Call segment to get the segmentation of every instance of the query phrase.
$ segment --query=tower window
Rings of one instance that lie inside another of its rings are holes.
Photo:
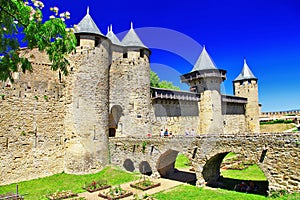
[[[80,36],[76,36],[77,43],[76,46],[80,46]]]
[[[123,53],[123,58],[128,58],[128,53],[126,52]]]
[[[140,51],[140,57],[142,57],[143,59],[144,55],[144,50],[142,48]]]
[[[62,76],[60,70],[58,76],[59,74],[59,82],[62,83]]]
[[[98,38],[96,39],[95,40],[95,47],[96,47],[100,44],[101,40]],[[102,50],[102,52],[103,52],[103,51]]]

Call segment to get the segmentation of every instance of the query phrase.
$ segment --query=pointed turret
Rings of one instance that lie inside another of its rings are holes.
[[[109,28],[108,26],[108,34],[107,32],[106,37],[108,37],[111,41],[113,44],[120,45],[121,47],[122,44],[115,34],[114,33],[112,29],[112,25],[111,24]]]
[[[249,80],[257,80],[257,79],[253,74],[248,65],[246,61],[246,59],[244,59],[244,65],[242,71],[234,81]]]
[[[97,26],[92,18],[89,13],[89,6],[87,9],[87,13],[83,19],[79,22],[78,26],[79,30],[75,33],[88,33],[100,35],[104,36],[103,35]]]
[[[133,47],[140,47],[148,49],[143,43],[139,37],[136,33],[133,28],[133,24],[131,21],[131,27],[127,34],[125,36],[122,41],[122,43],[124,46]]]
[[[195,64],[193,69],[191,70],[194,71],[210,69],[217,69],[217,68],[215,64],[210,56],[207,52],[205,46],[204,46],[202,51],[198,59]]]
[[[206,134],[218,134],[223,133],[223,123],[221,98],[220,85],[226,78],[226,70],[218,69],[206,50],[205,46],[202,51],[191,72],[181,76],[181,81],[190,85],[191,92],[192,91],[200,94],[199,111],[199,123],[198,132]]]
[[[260,112],[258,96],[258,79],[254,76],[249,67],[247,64],[246,59],[244,59],[244,63],[242,71],[234,81],[233,80],[234,95],[241,97],[247,98],[247,103],[245,107],[245,109],[246,131],[252,133],[260,133],[259,116]]]
[[[223,82],[226,78],[226,70],[218,69],[216,65],[208,53],[205,47],[206,46],[204,46],[202,51],[193,68],[191,72],[183,75],[181,76],[181,80],[182,82],[190,84],[190,83],[195,81],[196,80],[210,78],[220,78]],[[202,90],[208,88],[206,87],[198,87],[198,89],[203,88]],[[197,91],[200,92],[200,90]]]

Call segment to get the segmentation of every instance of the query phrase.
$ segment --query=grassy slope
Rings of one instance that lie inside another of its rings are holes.
[[[264,174],[260,168],[256,165],[253,165],[243,170],[229,170],[221,171],[221,174],[223,177],[236,179],[245,180],[262,181],[266,180],[266,178]]]
[[[83,192],[84,190],[82,188],[85,183],[89,183],[94,180],[102,179],[103,180],[107,180],[109,185],[117,185],[123,183],[132,181],[138,178],[137,177],[136,174],[127,172],[114,168],[110,167],[106,167],[100,172],[95,174],[81,175],[58,174],[48,177],[18,183],[19,187],[19,194],[27,194],[24,199],[37,200],[45,199],[45,194],[49,194],[57,191],[66,190],[70,190],[75,193]],[[9,185],[0,187],[0,195],[8,192],[15,191],[16,184]]]

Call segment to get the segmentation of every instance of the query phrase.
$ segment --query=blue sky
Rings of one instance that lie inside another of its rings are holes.
[[[73,0],[46,0],[45,5],[45,17],[49,16],[48,12],[49,6],[58,6],[61,12],[68,10],[71,14],[71,19],[66,22],[70,25],[76,24],[85,16],[87,6],[90,6],[90,13],[102,33],[106,34],[108,25],[113,24],[113,31],[121,38],[129,28],[132,20],[140,38],[152,49],[151,62],[152,69],[157,72],[162,79],[172,81],[183,89],[188,87],[179,85],[179,75],[190,71],[202,49],[201,45],[205,44],[207,50],[216,64],[218,68],[227,70],[227,79],[222,86],[223,93],[232,94],[232,80],[241,72],[244,56],[247,62],[255,76],[259,79],[259,98],[263,111],[275,111],[295,109],[300,109],[300,94],[299,90],[300,84],[299,72],[300,62],[300,2],[296,0],[211,0],[185,1],[163,0],[140,1],[136,0],[129,1]],[[154,30],[153,35],[150,30]]]

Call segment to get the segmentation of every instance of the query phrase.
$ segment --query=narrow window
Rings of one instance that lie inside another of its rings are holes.
[[[76,46],[80,46],[80,36],[76,36],[77,43]]]
[[[144,58],[144,50],[142,48],[140,51],[140,57],[143,58]]]
[[[128,58],[128,53],[126,52],[123,53],[123,58]]]
[[[100,44],[101,40],[98,38],[96,39],[95,40],[95,47],[96,47]],[[102,51],[103,53],[103,50]]]
[[[62,83],[62,78],[60,70],[59,73],[59,82]]]

